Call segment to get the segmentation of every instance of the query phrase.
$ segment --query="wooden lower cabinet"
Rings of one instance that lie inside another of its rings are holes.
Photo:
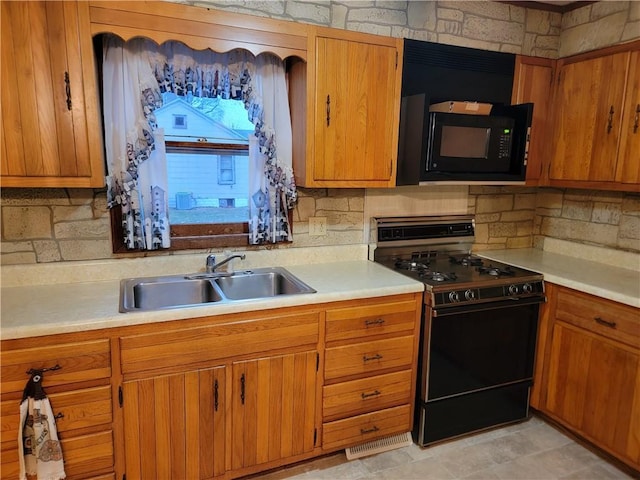
[[[562,424],[637,470],[640,470],[640,348],[640,317],[637,309],[554,285],[548,285],[551,326],[544,368],[541,410]]]
[[[391,435],[410,431],[412,427],[422,295],[417,294],[389,299],[377,299],[362,303],[354,303],[343,308],[329,309],[326,314],[324,373],[322,413],[323,424],[322,447],[324,451],[331,451],[364,443]]]
[[[127,382],[123,384],[124,433],[127,479],[209,479],[225,473],[225,432],[226,422],[225,405],[226,379],[224,366]]]
[[[19,475],[18,453],[20,424],[19,407],[23,389],[30,376],[27,371],[31,369],[52,369],[44,372],[42,384],[51,404],[63,454],[65,472],[69,480],[113,477],[115,461],[113,422],[113,406],[110,382],[111,371],[110,344],[107,338],[84,339],[83,335],[74,334],[68,335],[3,341],[0,356],[1,380],[0,423],[1,427],[0,458],[0,479],[16,479]]]
[[[44,385],[55,413],[63,414],[57,421],[68,480],[146,479],[171,480],[229,479],[253,474],[410,429],[414,403],[418,336],[422,299],[421,293],[409,294],[206,317],[33,338],[1,341],[1,451],[0,479],[18,478],[19,403],[30,368],[61,367],[44,373]]]
[[[313,451],[315,444],[315,409],[317,369],[318,355],[316,351],[305,352],[237,362],[233,363],[232,450],[232,469],[236,470],[299,455]]]

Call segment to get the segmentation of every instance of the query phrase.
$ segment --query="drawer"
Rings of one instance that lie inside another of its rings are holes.
[[[323,387],[323,420],[329,420],[365,413],[411,402],[412,382],[412,369],[403,371],[380,375],[357,380],[339,383]]]
[[[123,337],[120,339],[122,368],[123,374],[188,364],[206,362],[234,356],[272,351],[271,350],[312,344],[316,345],[319,338],[319,325],[318,313],[298,314],[258,318],[254,320],[237,321],[208,326],[189,328]]]
[[[322,449],[327,450],[333,450],[352,446],[390,435],[411,431],[411,408],[409,404],[395,407],[323,424],[323,438]]]
[[[109,378],[111,374],[110,357],[110,344],[108,339],[94,341],[66,343],[57,345],[47,345],[13,350],[4,348],[0,355],[2,389],[2,393],[13,392],[22,392],[29,378],[27,371],[33,368],[49,368],[58,365],[62,368],[57,370],[45,372],[43,383],[45,390],[48,387],[104,378]]]
[[[558,288],[556,311],[555,317],[558,319],[600,335],[637,347],[640,343],[640,309],[565,288]]]
[[[362,306],[327,310],[326,315],[326,342],[338,340],[353,339],[362,339],[370,336],[407,331],[413,331],[419,316],[419,307],[415,301],[398,301]]]
[[[358,343],[326,348],[325,365],[325,379],[329,380],[347,376],[362,374],[369,374],[391,368],[411,367],[414,361],[414,335]]]
[[[86,478],[94,472],[104,473],[113,470],[114,458],[112,431],[108,431],[65,439],[61,439],[66,477],[75,477]],[[17,445],[15,447],[1,452],[1,479],[14,479],[19,477],[19,463]]]
[[[109,386],[102,386],[93,388],[84,389],[48,395],[54,415],[64,415],[56,420],[56,426],[61,438],[65,438],[65,432],[76,429],[98,426],[104,424],[112,424],[112,407],[111,390]],[[0,402],[1,420],[1,434],[3,441],[8,438],[17,438],[19,429],[19,400],[14,400]]]

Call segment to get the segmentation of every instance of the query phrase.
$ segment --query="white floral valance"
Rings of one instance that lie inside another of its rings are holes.
[[[235,51],[221,55],[210,51],[195,51],[178,42],[168,42],[160,46],[148,40],[135,39],[125,43],[113,37],[105,45],[105,101],[116,96],[107,94],[107,89],[119,90],[112,82],[123,84],[122,89],[132,92],[128,101],[138,104],[122,110],[132,110],[122,120],[130,133],[126,143],[127,154],[120,147],[107,150],[109,169],[109,203],[123,205],[123,223],[128,248],[157,248],[166,246],[168,238],[161,227],[168,231],[166,215],[157,222],[145,215],[144,201],[134,201],[133,197],[145,198],[145,192],[140,192],[140,164],[153,157],[157,149],[158,137],[153,111],[162,105],[162,94],[169,92],[181,97],[190,96],[233,99],[243,102],[249,119],[255,126],[255,140],[250,141],[250,232],[249,243],[256,244],[293,240],[287,212],[295,205],[296,193],[291,164],[291,130],[286,83],[282,61],[270,55],[261,55],[256,58],[246,51]],[[108,59],[124,62],[130,56],[136,59],[132,66],[113,72],[106,64]],[[108,129],[107,124],[121,108],[105,109],[105,130],[108,136],[117,133],[118,127]],[[148,244],[145,239],[150,238],[144,227],[152,225],[152,243]],[[162,190],[162,185],[156,185],[156,192]],[[107,73],[112,79],[107,85]],[[142,212],[135,211],[141,204]],[[140,101],[134,102],[136,94]]]

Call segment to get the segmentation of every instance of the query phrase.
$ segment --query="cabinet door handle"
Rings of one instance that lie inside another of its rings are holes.
[[[617,325],[616,322],[612,321],[608,321],[600,317],[595,317],[594,319],[598,324],[602,325],[615,329]]]
[[[367,327],[372,326],[381,325],[385,323],[385,320],[381,318],[377,318],[379,319],[369,319],[365,321],[365,326]]]
[[[240,379],[241,387],[240,397],[241,399],[241,404],[244,405],[245,403],[245,374],[242,374]]]
[[[72,108],[71,92],[70,81],[69,73],[65,72],[64,76],[66,95],[66,101],[69,112]]]
[[[610,133],[613,127],[613,116],[615,112],[613,106],[613,104],[610,108],[609,113],[607,127],[607,133]]]
[[[365,363],[369,361],[378,360],[382,359],[384,357],[380,354],[376,354],[373,356],[369,357],[366,355],[363,356],[363,362],[365,362]]]
[[[326,106],[326,116],[327,126],[331,125],[330,124],[330,95],[327,95]]]
[[[375,397],[379,396],[381,393],[380,391],[376,390],[370,393],[361,393],[361,398],[364,400],[368,398]]]
[[[362,435],[370,433],[378,432],[379,430],[379,428],[378,427],[374,425],[372,428],[368,429],[362,429],[361,427],[361,433]]]
[[[633,129],[633,134],[637,133],[639,127],[640,115],[640,103],[636,105],[635,113]]]
[[[218,411],[219,403],[219,384],[218,380],[215,380],[214,385],[214,411]]]

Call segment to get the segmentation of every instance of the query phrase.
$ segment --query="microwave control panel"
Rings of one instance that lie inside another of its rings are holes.
[[[508,128],[504,128],[501,133],[499,137],[499,147],[498,152],[499,158],[510,158],[511,154],[512,129]]]

